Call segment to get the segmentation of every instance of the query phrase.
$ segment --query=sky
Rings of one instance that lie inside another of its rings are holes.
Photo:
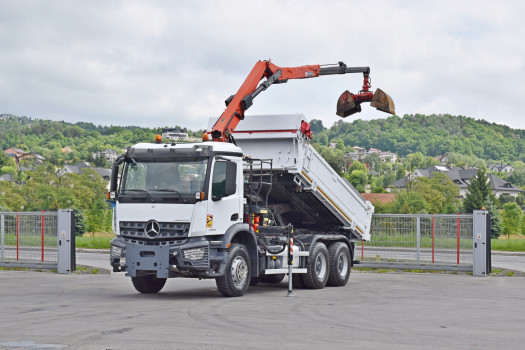
[[[381,88],[393,98],[398,116],[417,113],[461,115],[524,129],[525,93],[525,26],[522,17],[525,12],[525,1],[448,1],[386,1],[290,0],[240,1],[228,0],[162,1],[0,0],[0,113],[71,122],[90,122],[96,125],[135,125],[145,127],[181,126],[194,130],[206,128],[210,117],[218,117],[225,109],[224,100],[236,92],[256,62],[271,59],[276,66],[286,67],[343,62],[350,66],[370,66],[372,89]],[[301,113],[308,119],[320,119],[328,127],[340,118],[335,115],[337,97],[345,90],[356,93],[362,87],[362,74],[349,74],[298,80],[272,86],[258,96],[247,115]],[[354,114],[345,120],[387,118],[386,114],[364,105],[360,114]]]

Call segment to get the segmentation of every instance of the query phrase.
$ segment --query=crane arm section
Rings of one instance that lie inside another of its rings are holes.
[[[232,139],[232,134],[239,122],[244,119],[244,113],[253,103],[253,99],[260,93],[265,90],[271,85],[275,83],[285,83],[290,79],[301,79],[318,77],[324,75],[355,73],[363,73],[364,77],[363,91],[356,95],[352,94],[347,91],[341,95],[340,100],[345,96],[345,104],[349,99],[357,102],[357,107],[354,106],[350,114],[360,111],[359,103],[364,102],[369,102],[373,100],[373,94],[369,90],[369,67],[348,67],[343,63],[339,61],[339,65],[326,66],[314,65],[309,65],[294,67],[278,67],[269,60],[267,61],[258,61],[253,68],[235,95],[230,96],[225,102],[227,107],[215,123],[211,131],[212,140],[217,141],[230,142]],[[259,84],[264,77],[266,80]]]

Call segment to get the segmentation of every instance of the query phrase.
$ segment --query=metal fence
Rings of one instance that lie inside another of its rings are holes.
[[[58,212],[2,212],[0,215],[0,233],[1,237],[0,258],[0,266],[56,269],[58,262],[58,251],[57,246],[58,238]]]
[[[473,215],[437,215],[375,214],[372,219],[371,232],[371,241],[361,243],[356,245],[355,258],[360,261],[360,267],[380,267],[443,270],[450,270],[473,271]]]

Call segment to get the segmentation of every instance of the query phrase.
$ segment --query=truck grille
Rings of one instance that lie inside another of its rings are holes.
[[[187,240],[189,231],[190,223],[181,223],[159,222],[160,230],[158,236],[154,238],[149,238],[145,231],[145,229],[147,222],[125,221],[120,221],[119,225],[120,227],[120,233],[126,242],[150,245],[167,244],[183,244]]]

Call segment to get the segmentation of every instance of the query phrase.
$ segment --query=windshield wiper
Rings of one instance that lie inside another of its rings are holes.
[[[177,200],[182,198],[182,200],[186,203],[187,203],[187,199],[183,197],[181,193],[177,190],[168,188],[161,188],[159,189],[149,189],[147,190],[162,192],[167,192],[174,193],[178,195],[178,197],[176,197]]]
[[[141,193],[146,194],[147,198],[152,202],[155,202],[155,200],[151,197],[149,192],[147,190],[141,189],[126,189],[125,191],[124,189],[124,194],[129,191],[130,192],[137,192]]]

